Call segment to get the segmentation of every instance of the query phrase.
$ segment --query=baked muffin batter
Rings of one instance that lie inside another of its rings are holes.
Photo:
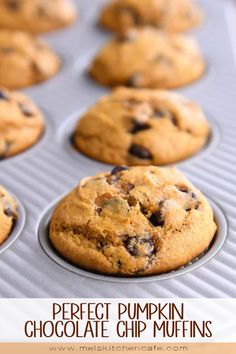
[[[11,92],[5,89],[0,89],[0,160],[17,154],[25,150],[37,142],[43,132],[44,124],[43,116],[39,110],[29,98],[18,92]]]
[[[0,86],[6,87],[10,89],[23,88],[46,80],[53,76],[58,72],[60,65],[60,61],[57,55],[42,41],[28,34],[22,32],[16,31],[0,30]]]
[[[82,116],[77,125],[73,137],[73,143],[75,147],[83,153],[93,158],[107,163],[120,165],[124,164],[129,165],[147,165],[151,164],[160,165],[164,165],[174,163],[190,157],[202,148],[207,141],[210,131],[209,126],[201,109],[194,103],[176,93],[161,90],[139,89],[119,88],[114,90],[111,94],[102,98]]]
[[[101,84],[108,86],[116,86],[121,85],[137,87],[156,88],[174,88],[186,85],[199,78],[203,75],[205,68],[205,64],[200,52],[197,44],[194,40],[182,35],[169,34],[150,28],[146,28],[138,30],[132,30],[116,37],[107,44],[96,56],[91,66],[90,71],[91,76]]]
[[[110,172],[99,174],[93,177],[84,178],[77,187],[60,201],[53,214],[50,225],[50,240],[58,252],[65,258],[79,267],[95,272],[119,276],[144,276],[157,274],[174,270],[186,264],[204,252],[209,246],[216,232],[216,228],[211,207],[201,192],[194,187],[181,173],[172,168],[163,168],[151,166],[145,167],[129,167],[120,166],[115,168]]]

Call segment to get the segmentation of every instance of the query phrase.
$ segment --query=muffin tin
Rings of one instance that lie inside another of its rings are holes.
[[[177,91],[198,102],[204,109],[212,126],[212,135],[208,144],[199,154],[177,165],[191,181],[207,195],[214,210],[219,229],[214,242],[206,253],[185,267],[170,273],[153,277],[130,279],[103,276],[87,272],[73,266],[59,257],[48,242],[47,227],[51,211],[57,200],[75,186],[81,178],[112,168],[111,166],[96,162],[73,150],[69,142],[76,118],[102,95],[110,90],[101,87],[87,77],[86,71],[93,57],[110,35],[96,26],[96,20],[100,6],[104,5],[104,0],[93,0],[93,6],[88,6],[87,0],[77,0],[79,18],[75,26],[42,37],[62,56],[63,68],[56,77],[45,83],[24,90],[39,106],[44,111],[46,123],[45,134],[39,143],[31,149],[17,156],[0,162],[0,182],[19,198],[19,219],[10,237],[1,247],[0,252],[4,251],[0,256],[0,297],[169,297],[236,297],[235,275],[236,261],[235,256],[236,246],[235,197],[236,191],[235,180],[236,144],[234,134],[236,109],[234,99],[236,88],[236,75],[225,13],[231,0],[220,1],[210,0],[199,1],[206,13],[206,19],[202,26],[191,33],[199,42],[208,64],[208,71],[202,79]]]

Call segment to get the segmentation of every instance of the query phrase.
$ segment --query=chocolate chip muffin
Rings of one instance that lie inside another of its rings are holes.
[[[207,141],[210,131],[209,126],[201,109],[195,104],[177,93],[161,90],[120,88],[114,90],[111,94],[102,98],[82,116],[77,125],[73,137],[73,143],[75,148],[94,159],[115,165],[148,165],[152,164],[157,165],[164,165],[178,162],[191,156],[201,149]]]
[[[68,0],[0,0],[0,28],[26,31],[34,33],[46,32],[60,28],[70,24],[75,20],[76,15],[76,11],[72,1]]]
[[[214,238],[216,228],[211,207],[205,197],[179,172],[173,168],[163,168],[151,166],[141,167],[130,167],[120,166],[114,168],[111,172],[103,173],[83,179],[77,187],[60,201],[53,214],[50,225],[50,239],[57,251],[65,258],[79,267],[95,272],[119,276],[142,276],[153,275],[174,270],[185,265],[206,250]]]
[[[43,116],[39,110],[29,98],[18,92],[11,92],[5,89],[0,89],[0,160],[17,154],[27,149],[38,141],[43,132],[44,124]]]
[[[16,203],[10,194],[1,186],[0,187],[0,245],[8,238],[14,225],[14,223],[17,217],[17,208]]]
[[[195,41],[182,35],[168,34],[162,32],[151,28],[146,28],[138,30],[131,30],[125,34],[119,35],[109,42],[98,54],[95,58],[91,66],[90,71],[91,76],[101,84],[108,86],[115,86],[122,85],[135,87],[158,88],[174,88],[186,85],[201,77],[204,72],[205,64]]]
[[[203,15],[199,7],[191,0],[116,0],[109,2],[102,11],[99,22],[102,26],[112,31],[121,32],[134,27],[141,27],[148,25],[171,32],[181,32],[192,28],[196,26],[201,22]]]
[[[60,61],[56,54],[43,42],[32,36],[22,32],[15,31],[1,30],[0,33],[0,85],[10,89],[23,88],[46,80],[55,75],[59,69],[60,65]]]

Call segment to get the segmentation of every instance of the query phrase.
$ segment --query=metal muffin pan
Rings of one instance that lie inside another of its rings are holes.
[[[73,150],[68,140],[78,116],[109,90],[96,84],[85,74],[93,57],[110,35],[96,26],[96,21],[100,7],[104,4],[105,0],[93,0],[93,6],[89,6],[87,0],[76,0],[80,14],[78,20],[72,27],[42,36],[62,57],[63,65],[61,72],[51,80],[23,91],[31,97],[45,113],[46,129],[41,141],[29,150],[15,157],[0,162],[0,183],[17,194],[19,202],[20,218],[8,242],[13,238],[16,232],[20,237],[5,250],[7,243],[2,246],[5,251],[0,256],[0,297],[7,297],[179,297],[236,297],[235,275],[236,263],[235,253],[236,247],[235,197],[236,193],[235,177],[236,169],[236,143],[234,135],[236,110],[235,106],[236,74],[225,11],[230,0],[199,0],[206,13],[206,19],[202,26],[191,33],[199,42],[208,64],[208,69],[204,77],[190,85],[182,88],[177,91],[200,104],[209,115],[209,120],[212,127],[212,137],[206,147],[195,156],[178,164],[180,169],[204,194],[208,195],[214,210],[219,229],[214,242],[206,254],[183,268],[171,273],[153,277],[128,280],[93,274],[79,269],[62,260],[49,245],[47,235],[47,226],[51,212],[56,200],[77,185],[80,179],[86,176],[110,169],[109,165],[97,162]],[[24,205],[25,213],[21,212],[21,201]],[[24,215],[26,215],[26,221],[23,228]],[[227,225],[227,237],[224,243]]]
[[[213,209],[216,224],[218,225],[218,230],[208,250],[207,250],[200,256],[189,263],[187,265],[173,271],[159,275],[143,277],[117,277],[106,275],[97,274],[80,268],[63,259],[55,250],[49,239],[49,225],[52,214],[57,202],[54,202],[46,211],[42,216],[38,225],[38,234],[40,245],[49,257],[59,265],[64,268],[76,274],[99,280],[117,283],[140,283],[151,282],[160,280],[164,280],[182,275],[203,265],[215,256],[221,249],[225,241],[227,233],[227,224],[224,215],[219,207],[211,199],[210,203]]]

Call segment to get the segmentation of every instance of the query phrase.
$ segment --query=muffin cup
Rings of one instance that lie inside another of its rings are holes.
[[[106,275],[94,273],[80,268],[74,265],[60,256],[51,243],[49,237],[49,224],[54,209],[58,201],[56,201],[52,204],[49,207],[42,215],[38,225],[38,237],[40,245],[46,254],[56,263],[65,269],[78,275],[108,282],[123,283],[139,283],[150,282],[168,279],[179,276],[191,271],[203,265],[215,256],[221,249],[225,241],[227,233],[227,223],[223,213],[218,205],[210,199],[209,201],[213,209],[214,218],[218,228],[210,247],[201,255],[190,262],[188,264],[170,272],[152,276],[140,277],[123,277]]]

